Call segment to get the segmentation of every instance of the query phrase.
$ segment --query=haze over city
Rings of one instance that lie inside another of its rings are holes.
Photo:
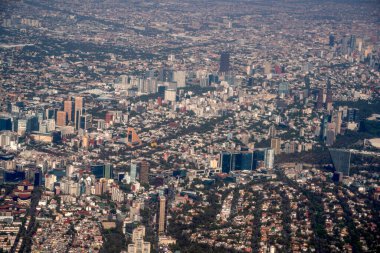
[[[0,0],[0,252],[189,253],[380,252],[380,2],[376,0],[234,0],[66,0]]]

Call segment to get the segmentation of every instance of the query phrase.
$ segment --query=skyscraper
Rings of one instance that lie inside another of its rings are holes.
[[[277,155],[281,153],[281,139],[279,138],[272,138],[271,141],[271,147],[274,151],[274,154]]]
[[[177,86],[178,88],[185,87],[186,85],[186,71],[174,71],[173,74],[173,81],[176,82],[177,82]]]
[[[83,113],[84,105],[84,98],[82,97],[75,97],[75,113],[74,115],[75,129],[79,129],[80,127],[80,117]]]
[[[59,126],[66,126],[67,124],[67,113],[64,111],[58,111],[57,114],[57,121],[56,125]]]
[[[165,233],[166,225],[166,199],[163,195],[162,197],[161,195],[159,205],[160,203],[159,209],[159,213],[158,230],[158,234],[161,235]]]
[[[130,175],[131,182],[135,182],[136,180],[136,178],[138,178],[139,169],[138,168],[138,164],[134,163],[133,162],[130,166],[130,171],[129,175]]]
[[[333,110],[332,109],[333,100],[332,95],[331,85],[331,81],[329,78],[327,82],[326,100],[326,109],[329,111]]]
[[[113,179],[113,171],[112,164],[108,163],[107,162],[104,166],[104,178],[111,179]]]
[[[145,160],[141,162],[140,169],[140,183],[143,184],[149,184],[149,163]]]
[[[75,97],[75,110],[80,110],[84,108],[84,98],[82,97]]]
[[[309,75],[306,75],[304,79],[306,92],[306,97],[309,97],[310,93],[310,86],[311,82],[310,84],[310,79]]]
[[[219,72],[223,74],[225,74],[229,72],[230,70],[230,54],[227,52],[223,52],[222,54],[221,52],[220,61]]]
[[[337,172],[339,172],[343,173],[344,176],[349,176],[350,172],[350,166],[351,152],[346,150],[341,149],[337,149],[329,148],[329,150],[333,163],[334,167]]]
[[[220,157],[220,167],[223,173],[230,173],[231,171],[240,170],[252,170],[253,168],[253,153],[251,152],[221,152]]]
[[[335,38],[334,34],[331,33],[329,36],[329,45],[330,47],[334,47],[335,43]]]
[[[69,100],[70,101],[64,101],[64,110],[67,114],[68,121],[73,121],[74,119],[74,105],[73,101]]]

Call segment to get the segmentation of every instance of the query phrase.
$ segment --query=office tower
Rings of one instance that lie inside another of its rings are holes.
[[[140,166],[136,163],[131,163],[130,167],[130,171],[129,175],[130,175],[131,182],[136,182],[136,179],[139,178],[139,172],[140,170],[138,166]]]
[[[347,122],[359,122],[360,120],[359,109],[355,108],[348,108],[347,113]]]
[[[223,173],[230,173],[231,171],[240,170],[252,170],[253,168],[253,153],[251,152],[221,152],[220,155],[220,162],[219,166]]]
[[[323,89],[319,89],[318,92],[318,96],[316,106],[317,109],[322,109],[323,107]]]
[[[56,118],[56,114],[57,110],[52,108],[49,108],[45,110],[45,119],[54,119]]]
[[[63,111],[58,111],[57,114],[57,121],[56,125],[59,126],[66,126],[67,124],[67,113]]]
[[[149,184],[149,163],[145,160],[141,162],[140,167],[140,183],[143,184]]]
[[[13,131],[12,130],[12,118],[8,117],[0,117],[0,131],[7,130]]]
[[[74,166],[73,165],[69,165],[68,167],[67,165],[66,172],[66,177],[71,178],[74,172]]]
[[[174,71],[173,76],[173,81],[176,82],[177,82],[177,86],[178,88],[185,87],[186,85],[186,71]]]
[[[75,106],[74,117],[75,128],[77,131],[80,127],[80,116],[82,116],[84,108],[84,98],[82,97],[75,97],[75,103],[74,108]]]
[[[165,233],[166,225],[166,198],[163,196],[160,197],[159,208],[159,213],[158,230],[158,234],[161,235]]]
[[[275,153],[273,149],[266,149],[265,153],[265,157],[264,161],[265,163],[265,167],[269,169],[273,169],[274,167],[274,157]]]
[[[113,168],[111,164],[110,163],[106,163],[104,166],[104,173],[103,177],[107,179],[113,179]]]
[[[335,38],[334,34],[331,33],[329,36],[329,45],[330,47],[334,47],[335,43]]]
[[[322,118],[320,129],[321,127],[320,136],[322,141],[326,139],[328,128],[328,124],[330,120],[331,117],[328,115],[323,115],[323,120]]]
[[[104,177],[104,170],[105,168],[104,164],[94,164],[90,165],[91,173],[96,177],[94,178],[99,179]]]
[[[348,52],[348,48],[349,38],[346,36],[345,35],[342,39],[341,44],[341,50],[343,54],[347,54]]]
[[[266,166],[266,164],[270,165],[271,161],[267,159],[268,151],[267,153],[267,148],[257,148],[259,149],[255,149],[253,153],[253,169],[256,169],[261,168]],[[274,150],[272,149],[270,150],[273,150],[271,155],[273,154],[274,156]],[[274,157],[273,158],[274,160]]]
[[[57,178],[56,175],[52,174],[47,174],[45,177],[45,188],[49,190],[54,190],[54,183],[57,182]]]
[[[327,127],[326,140],[326,145],[328,146],[332,146],[334,143],[336,139],[336,131],[335,133],[336,125],[333,123],[328,123]]]
[[[176,89],[166,89],[165,92],[165,101],[174,102],[178,101],[177,100],[177,93]]]
[[[310,84],[310,79],[309,75],[306,75],[304,79],[305,84],[306,96],[307,97],[309,97],[310,93],[310,88],[311,82]]]
[[[332,105],[333,101],[332,96],[331,81],[329,78],[327,82],[326,100],[326,109],[329,111],[333,110],[332,109]]]
[[[268,136],[269,138],[273,138],[276,137],[277,133],[277,129],[276,131],[275,125],[271,125],[269,128],[268,132]]]
[[[80,109],[81,110],[75,110],[75,112],[74,125],[76,130],[80,129],[81,124],[81,120],[82,112],[84,112]]]
[[[74,105],[73,101],[69,100],[70,101],[64,101],[64,110],[67,114],[68,121],[72,122],[73,120],[74,122]]]
[[[332,121],[335,125],[336,126],[335,131],[336,134],[340,134],[341,133],[342,117],[343,112],[341,111],[334,111],[332,117]]]
[[[92,124],[92,115],[88,114],[87,114],[80,116],[79,127],[79,128],[85,130],[91,128]]]
[[[53,119],[48,119],[47,121],[46,119],[46,124],[47,132],[50,132],[55,130],[55,125],[56,127],[55,120]]]
[[[344,176],[349,176],[350,172],[350,167],[351,151],[348,150],[338,149],[329,148],[330,155],[332,159],[334,167],[337,172],[339,172],[343,173]]]
[[[17,122],[17,133],[19,136],[24,135],[27,131],[27,120],[25,119],[18,119]]]
[[[356,44],[356,36],[355,35],[351,35],[350,40],[350,47],[352,51],[355,50]]]
[[[281,139],[279,138],[272,138],[271,141],[271,147],[274,151],[275,155],[281,154]]]
[[[42,169],[37,169],[35,170],[34,171],[34,175],[33,184],[34,186],[38,186],[42,185],[42,174],[43,174],[41,170]]]
[[[47,123],[46,121],[42,121],[41,123],[40,121],[39,128],[39,132],[41,133],[45,133],[49,132],[47,130]]]
[[[134,128],[129,127],[128,129],[127,127],[127,131],[126,144],[131,147],[141,145],[142,143],[135,130],[134,129]]]
[[[219,72],[223,74],[225,74],[229,72],[230,70],[230,54],[228,52],[225,52],[221,53],[220,59]]]
[[[75,110],[82,110],[84,107],[84,98],[82,97],[75,97]]]

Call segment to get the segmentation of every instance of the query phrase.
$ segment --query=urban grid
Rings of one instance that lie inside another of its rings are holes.
[[[271,253],[293,252],[338,253],[380,252],[380,0],[47,0],[0,0],[0,252],[115,253]]]

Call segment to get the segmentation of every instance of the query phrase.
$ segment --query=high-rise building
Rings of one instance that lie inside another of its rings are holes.
[[[113,168],[111,164],[110,163],[106,163],[104,166],[104,178],[109,179],[113,179]]]
[[[269,138],[273,138],[276,137],[277,133],[277,131],[275,127],[275,125],[271,125],[269,128],[268,133]]]
[[[319,89],[318,92],[318,94],[316,106],[317,109],[322,109],[323,107],[323,89]]]
[[[73,165],[69,165],[68,167],[67,165],[66,172],[66,177],[71,178],[74,172],[74,170],[75,170]]]
[[[97,179],[103,178],[104,176],[104,171],[105,167],[104,164],[92,164],[91,166],[90,164],[91,172],[95,177]]]
[[[145,160],[141,162],[140,167],[140,183],[143,184],[149,184],[149,162],[148,162]]]
[[[221,52],[220,61],[219,72],[223,74],[227,73],[231,70],[230,67],[230,54],[227,52],[223,52],[222,54]]]
[[[304,79],[305,83],[306,97],[309,97],[310,93],[310,88],[311,86],[310,79],[309,75],[306,75]]]
[[[355,108],[348,108],[347,113],[347,122],[359,122],[360,120],[359,109]]]
[[[73,122],[74,120],[74,105],[73,101],[69,100],[70,101],[64,101],[64,110],[67,114],[68,121]]]
[[[84,98],[82,97],[75,97],[75,110],[82,110],[84,107]]]
[[[343,112],[341,111],[334,111],[332,117],[332,121],[335,125],[336,126],[335,131],[336,134],[340,134],[341,133],[342,117]]]
[[[332,146],[334,143],[336,139],[336,127],[335,123],[328,123],[327,127],[326,140],[326,145],[328,146]]]
[[[131,163],[130,168],[130,174],[129,172],[131,182],[135,182],[138,177],[139,179],[139,173],[140,169],[139,168],[139,164],[135,163]]]
[[[264,158],[265,167],[268,169],[273,169],[274,165],[274,157],[275,153],[273,149],[268,149],[270,148],[266,149],[265,154],[265,160]]]
[[[66,126],[67,124],[67,113],[64,111],[58,111],[57,114],[57,121],[56,125],[59,126]]]
[[[344,176],[349,176],[350,174],[350,167],[351,151],[341,149],[337,149],[329,148],[330,155],[332,159],[334,167],[337,172],[343,173]]]
[[[355,35],[351,35],[350,40],[350,47],[352,51],[355,50],[356,44],[356,36]]]
[[[132,244],[129,244],[128,247],[128,253],[150,253],[151,244],[149,242],[145,242],[144,240],[145,234],[145,227],[143,226],[139,226],[133,230],[132,237]]]
[[[230,173],[231,171],[240,170],[252,170],[253,168],[253,153],[251,152],[221,152],[220,155],[220,169],[221,169],[223,173]]]
[[[142,143],[135,130],[134,129],[129,127],[128,129],[127,127],[127,131],[126,144],[131,147],[141,145]]]
[[[88,114],[87,114],[80,116],[79,127],[79,129],[83,129],[85,130],[91,128],[92,124],[92,115]]]
[[[274,151],[275,155],[277,155],[281,153],[281,139],[279,138],[272,138],[271,141],[271,147]]]
[[[332,108],[333,100],[332,96],[331,81],[329,78],[327,82],[326,99],[326,108],[329,112],[330,111],[334,108]]]
[[[160,197],[159,208],[159,214],[158,219],[159,217],[158,224],[158,234],[161,235],[165,233],[166,227],[166,198],[163,196]]]
[[[173,81],[176,82],[177,82],[177,86],[178,88],[185,87],[186,85],[186,71],[174,71],[173,74]]]
[[[165,92],[165,101],[174,102],[178,101],[177,100],[177,90],[175,89],[166,89]]]
[[[331,33],[329,36],[329,45],[330,47],[334,47],[335,43],[335,38],[334,34]]]
[[[0,131],[6,130],[10,130],[11,132],[12,128],[12,118],[8,117],[0,117]]]
[[[82,116],[84,109],[84,98],[82,97],[75,97],[74,114],[74,118],[75,128],[77,131],[80,127],[80,116]]]

